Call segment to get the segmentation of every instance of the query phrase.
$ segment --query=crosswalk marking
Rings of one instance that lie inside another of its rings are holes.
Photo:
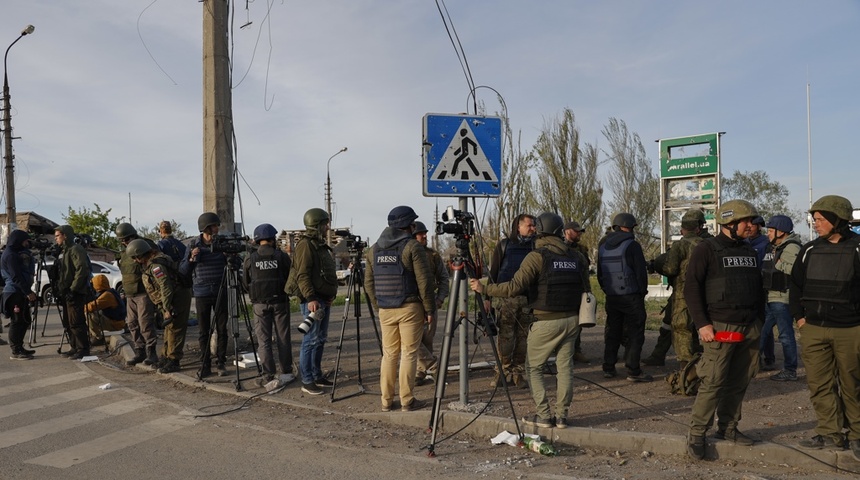
[[[85,372],[79,372],[42,379],[31,382],[0,387],[0,397],[18,393],[24,392],[38,388],[57,385],[87,378],[91,378],[91,376]]]
[[[25,463],[60,468],[67,468],[116,451],[141,443],[195,424],[200,421],[190,416],[174,415],[157,419],[147,423],[127,428],[122,431],[100,437],[91,441],[85,442],[25,461]]]
[[[134,398],[105,405],[85,411],[47,420],[0,433],[0,449],[31,441],[45,436],[85,425],[108,417],[122,415],[144,407],[153,402],[138,398]]]
[[[78,400],[105,393],[113,392],[115,390],[101,390],[95,385],[90,386],[56,394],[5,405],[0,408],[0,418],[4,418],[39,409],[71,401]]]

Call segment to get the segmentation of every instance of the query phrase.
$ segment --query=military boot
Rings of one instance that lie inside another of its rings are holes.
[[[156,351],[156,347],[146,347],[147,358],[142,362],[146,365],[156,365],[159,359]]]
[[[661,366],[665,365],[665,358],[671,345],[672,339],[672,330],[665,328],[661,325],[658,341],[649,357],[642,360],[642,364],[649,366]]]
[[[126,362],[126,366],[133,366],[144,361],[146,358],[146,354],[144,349],[135,349],[135,356],[131,359]]]

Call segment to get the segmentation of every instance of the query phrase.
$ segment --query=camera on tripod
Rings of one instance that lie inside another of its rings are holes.
[[[248,236],[244,236],[234,233],[226,234],[215,235],[212,242],[211,249],[214,252],[218,252],[228,254],[236,254],[241,253],[247,250],[250,239]]]
[[[472,213],[454,209],[451,205],[442,214],[442,221],[436,221],[436,235],[453,234],[458,237],[468,237],[473,236],[475,231],[474,216]]]
[[[360,236],[351,234],[350,230],[335,230],[334,233],[336,235],[343,238],[346,242],[347,247],[349,254],[354,254],[359,252],[363,252],[367,247],[367,243],[362,240]]]
[[[31,248],[38,251],[42,257],[49,256],[57,257],[60,252],[60,246],[43,237],[35,236],[31,236],[30,240]]]
[[[323,310],[321,309],[314,312],[310,312],[296,328],[303,334],[307,334],[317,320],[319,320],[318,316],[319,317],[323,315]]]

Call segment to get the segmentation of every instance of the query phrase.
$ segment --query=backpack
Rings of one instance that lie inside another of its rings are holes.
[[[116,321],[122,321],[126,320],[127,310],[125,302],[115,289],[112,288],[108,290],[116,300],[117,306],[105,309],[102,312],[108,319]]]
[[[701,353],[697,353],[684,368],[670,374],[666,377],[666,381],[669,385],[670,393],[678,395],[691,396],[697,395],[699,386],[702,378],[697,375],[696,367],[701,359]]]

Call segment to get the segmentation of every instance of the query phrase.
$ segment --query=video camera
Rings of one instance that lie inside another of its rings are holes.
[[[243,236],[236,233],[232,233],[228,234],[214,235],[211,247],[212,252],[218,252],[228,254],[238,254],[247,251],[250,238],[247,236]]]
[[[43,237],[35,235],[31,235],[30,240],[31,249],[38,251],[42,257],[51,256],[58,257],[60,252],[60,246]]]
[[[351,234],[350,230],[335,230],[334,233],[336,235],[343,238],[346,242],[349,253],[354,254],[358,252],[363,252],[367,247],[367,243],[362,240],[360,236]]]
[[[458,238],[472,237],[475,231],[474,216],[472,213],[454,209],[451,205],[442,214],[442,221],[436,221],[436,235],[453,234]]]

